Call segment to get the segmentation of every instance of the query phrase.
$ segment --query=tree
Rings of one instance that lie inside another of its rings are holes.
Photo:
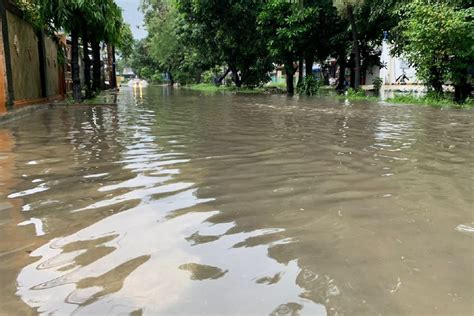
[[[334,4],[342,16],[346,16],[349,21],[351,26],[352,41],[352,45],[354,57],[354,89],[359,89],[360,85],[360,73],[361,61],[359,41],[359,35],[357,29],[356,18],[354,12],[355,7],[360,6],[365,0],[334,0]]]
[[[233,81],[237,87],[244,85],[253,87],[269,80],[268,73],[272,67],[268,54],[266,42],[261,33],[257,32],[257,17],[264,3],[260,1],[248,0],[224,1],[208,1],[176,0],[177,8],[180,15],[181,23],[180,34],[187,43],[196,49],[200,56],[205,56],[209,64],[218,65],[226,64],[232,73]]]
[[[120,7],[112,0],[105,2],[109,5],[106,9],[104,18],[105,24],[105,33],[104,39],[107,45],[109,78],[109,88],[116,88],[117,84],[116,79],[116,70],[115,66],[116,62],[115,50],[116,44],[126,51],[130,49],[131,44],[126,41],[130,39],[131,31],[129,25],[123,22],[122,12]]]
[[[145,13],[145,17],[146,24],[149,34],[147,41],[150,55],[157,63],[162,71],[167,73],[170,80],[170,85],[174,85],[174,75],[181,62],[184,58],[184,48],[177,33],[177,19],[178,15],[174,2],[152,0],[142,1],[142,9]]]
[[[44,24],[48,26],[49,31],[52,32],[63,29],[71,34],[71,46],[72,54],[71,61],[73,88],[73,97],[76,102],[81,102],[81,90],[79,68],[79,39],[84,21],[89,19],[93,19],[97,16],[94,11],[94,7],[81,0],[39,0],[40,16]]]
[[[304,45],[305,37],[313,24],[309,21],[318,17],[318,9],[311,7],[302,10],[294,4],[284,0],[270,0],[265,4],[260,13],[258,18],[259,24],[259,31],[268,39],[267,46],[271,56],[274,62],[284,65],[286,76],[287,93],[291,95],[294,94],[294,75],[296,71],[295,64],[302,52],[302,48]]]
[[[410,63],[416,67],[418,76],[426,82],[428,86],[438,94],[443,92],[442,85],[449,80],[455,85],[455,95],[458,102],[463,102],[468,97],[472,87],[472,83],[468,77],[468,67],[474,63],[474,26],[472,22],[474,18],[474,8],[466,5],[460,1],[440,1],[414,0],[407,4],[402,12],[402,19],[398,28],[399,35],[396,49],[397,53],[403,53]]]
[[[150,79],[153,74],[155,70],[160,69],[159,65],[151,56],[149,46],[146,39],[141,39],[135,42],[133,52],[129,59],[129,66],[133,69],[134,73],[141,77],[146,79]]]
[[[118,49],[118,53],[121,58],[128,58],[132,55],[135,42],[131,29],[130,25],[124,22],[120,30],[120,35],[118,39],[117,47]]]
[[[90,83],[89,73],[91,64],[89,59],[88,48],[90,42],[94,58],[92,62],[93,70],[93,79],[92,90],[97,89],[100,85],[100,42],[105,40],[114,44],[120,43],[121,33],[124,29],[123,21],[120,9],[113,0],[92,0],[88,1],[78,0],[38,0],[38,3],[42,24],[46,26],[51,33],[60,30],[64,30],[71,34],[71,43],[72,57],[71,61],[73,85],[73,97],[76,102],[81,102],[81,90],[79,70],[79,38],[82,37],[84,52],[86,80],[86,92],[89,97]]]

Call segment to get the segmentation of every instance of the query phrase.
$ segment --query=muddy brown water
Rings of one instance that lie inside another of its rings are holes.
[[[152,87],[135,97],[130,89],[120,92],[118,107],[62,107],[36,112],[23,119],[0,126],[0,315],[396,315],[472,315],[473,311],[473,112],[325,99],[288,98],[283,96],[212,94]]]

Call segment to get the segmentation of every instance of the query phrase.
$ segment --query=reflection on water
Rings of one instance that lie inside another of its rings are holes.
[[[472,256],[472,112],[384,105],[339,103],[332,100],[289,99],[284,96],[209,95],[151,87],[137,100],[130,90],[120,93],[118,108],[80,107],[40,111],[18,124],[11,123],[0,131],[0,261],[2,280],[0,311],[9,314],[95,315],[120,314],[143,315],[326,315],[407,314],[422,315],[471,314],[473,305]]]

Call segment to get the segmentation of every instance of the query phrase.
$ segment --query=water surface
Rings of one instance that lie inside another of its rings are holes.
[[[0,314],[13,315],[445,315],[471,315],[473,311],[473,223],[472,166],[473,112],[371,103],[355,103],[326,99],[301,99],[282,96],[215,94],[205,95],[191,91],[152,87],[136,98],[129,89],[121,92],[118,107],[62,107],[33,113],[29,117],[0,127]]]

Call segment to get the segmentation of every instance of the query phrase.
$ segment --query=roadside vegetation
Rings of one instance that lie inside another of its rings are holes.
[[[393,98],[389,98],[384,101],[390,103],[403,104],[418,105],[436,107],[463,108],[474,108],[474,100],[469,98],[464,102],[460,104],[454,100],[452,96],[440,96],[435,93],[428,93],[430,94],[420,96],[412,94],[396,94]]]
[[[342,93],[349,85],[348,98],[367,98],[360,90],[363,74],[373,66],[383,67],[380,63],[380,49],[384,35],[393,46],[393,54],[404,56],[417,70],[417,77],[426,83],[429,91],[434,91],[441,100],[444,96],[442,85],[450,82],[455,88],[455,102],[462,103],[468,100],[472,87],[472,62],[474,54],[474,11],[467,1],[457,0],[310,0],[288,1],[282,0],[246,1],[141,0],[141,9],[145,15],[145,25],[149,32],[148,37],[135,43],[133,53],[123,61],[132,67],[138,75],[153,82],[175,83],[204,91],[250,91],[273,87],[277,92],[284,88],[288,94],[316,95],[320,87],[328,85],[329,71],[312,72],[313,64],[327,65],[328,60],[335,61],[339,69],[338,82],[334,89]],[[274,75],[276,68],[283,73],[287,84],[271,83],[270,75]]]
[[[184,86],[186,88],[192,90],[200,91],[205,92],[223,92],[244,93],[261,93],[265,92],[263,88],[252,88],[231,86],[210,84],[211,83],[201,83],[197,84],[191,84]]]
[[[467,109],[474,108],[474,100],[469,98],[463,103],[459,103],[455,101],[453,95],[446,93],[441,97],[437,94],[432,92],[427,94],[421,95],[413,93],[398,93],[393,97],[385,99],[384,101],[388,103],[408,105],[418,105],[443,108],[458,108]],[[248,94],[263,93],[286,93],[286,83],[282,83],[270,83],[261,87],[253,88],[246,88],[244,87],[238,88],[232,85],[218,85],[206,83],[194,84],[190,84],[183,87],[192,90],[210,93],[244,93]],[[342,100],[357,101],[370,101],[375,102],[383,100],[378,96],[378,91],[366,91],[361,89],[357,90],[350,88],[343,94],[334,93],[333,88],[329,86],[323,86],[310,96],[331,97]],[[308,95],[301,91],[300,95]]]
[[[108,65],[110,82],[108,87],[115,87],[115,49],[117,48],[121,56],[127,57],[133,52],[133,37],[129,25],[124,22],[121,8],[112,0],[93,0],[89,1],[79,0],[15,0],[16,4],[24,14],[26,20],[32,24],[39,32],[45,32],[52,35],[63,32],[70,36],[71,46],[72,96],[75,102],[80,102],[85,98],[91,98],[106,88],[101,71],[102,64],[101,55],[101,46],[105,45],[107,49],[107,60],[105,61]],[[81,54],[80,49],[82,49],[82,63],[80,62]],[[81,83],[81,70],[84,75]]]

